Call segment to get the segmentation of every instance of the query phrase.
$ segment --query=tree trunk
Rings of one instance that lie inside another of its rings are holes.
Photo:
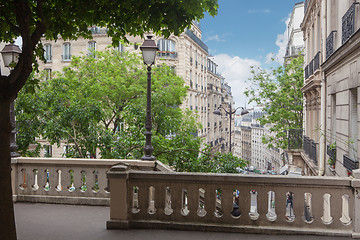
[[[10,101],[2,101],[0,104],[0,204],[0,231],[1,239],[7,240],[11,240],[16,239],[16,233],[14,213],[13,202],[12,198],[11,175],[11,167],[10,144],[10,135],[11,131],[10,114],[9,115],[10,107]]]

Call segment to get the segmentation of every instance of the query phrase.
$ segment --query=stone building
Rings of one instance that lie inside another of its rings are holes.
[[[300,26],[304,16],[304,2],[298,2],[300,3],[296,3],[294,7],[290,17],[289,22],[287,25],[288,37],[288,41],[285,56],[285,62],[293,57],[295,57],[299,55],[304,50],[304,46],[303,35]]]
[[[306,0],[305,5],[305,15],[301,26],[306,46],[305,57],[305,80],[303,90],[305,97],[305,129],[304,148],[309,154],[302,154],[304,162],[304,171],[311,175],[329,175],[346,176],[358,167],[359,155],[359,101],[358,97],[360,64],[360,33],[359,2],[352,0],[337,1],[333,0]],[[335,164],[327,162],[331,157]]]
[[[190,109],[198,114],[198,120],[202,126],[197,133],[198,136],[203,138],[205,143],[212,145],[215,151],[224,150],[228,140],[222,136],[227,132],[222,129],[228,129],[221,124],[227,122],[227,116],[223,114],[221,117],[215,116],[212,112],[222,104],[233,104],[231,93],[231,88],[225,82],[223,78],[217,71],[217,65],[209,55],[207,46],[201,39],[201,30],[198,23],[193,22],[190,29],[186,29],[180,36],[176,36],[172,35],[166,39],[161,36],[154,36],[159,49],[156,61],[156,64],[164,63],[171,67],[176,74],[183,77],[186,86],[188,86],[188,95],[181,107]],[[60,71],[66,66],[70,64],[72,56],[79,56],[85,54],[91,54],[91,50],[102,51],[111,46],[111,40],[106,33],[106,29],[99,28],[95,26],[90,28],[93,34],[93,39],[64,40],[60,38],[56,41],[41,40],[44,46],[46,62],[40,64],[39,69],[47,71],[50,78],[53,71]],[[117,50],[122,51],[132,51],[140,53],[139,47],[143,42],[142,37],[137,37],[127,36],[130,44],[126,45],[120,44]],[[52,156],[60,156],[63,152],[57,152],[53,151]]]

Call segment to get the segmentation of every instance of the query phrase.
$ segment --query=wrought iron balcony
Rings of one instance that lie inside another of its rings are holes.
[[[287,131],[288,145],[288,149],[301,149],[303,146],[303,129],[291,129]]]
[[[355,160],[350,158],[348,155],[343,155],[343,166],[350,172],[352,172],[354,169],[358,169],[359,167],[359,162],[356,158]]]
[[[355,20],[355,3],[351,5],[351,6],[342,18],[342,44],[343,44],[351,37],[354,32]]]
[[[327,155],[333,159],[336,160],[336,148],[334,149],[331,148],[329,144],[327,147]]]
[[[320,58],[321,54],[320,56],[320,51],[315,55],[314,60],[314,72],[319,69],[320,65]]]
[[[326,39],[326,59],[327,59],[333,54],[334,50],[335,39],[335,35],[337,31],[332,31]]]
[[[308,64],[304,69],[305,79],[308,79],[309,77],[308,68]]]
[[[308,155],[310,159],[314,162],[315,165],[317,165],[317,147],[318,143],[314,142],[313,140],[308,137],[304,135],[303,144],[303,149],[306,155]]]
[[[314,67],[313,69],[314,64],[314,60],[311,60],[308,66],[308,70],[309,76],[313,75],[314,71]]]

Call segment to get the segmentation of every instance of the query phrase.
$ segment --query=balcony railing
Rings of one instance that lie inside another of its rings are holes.
[[[156,163],[138,160],[117,160],[95,159],[80,159],[58,158],[25,158],[21,157],[15,159],[12,163],[12,183],[14,199],[16,201],[51,203],[98,205],[109,205],[110,201],[109,186],[106,174],[112,166],[121,163],[132,168],[153,170],[155,166],[159,170],[165,171],[168,168],[160,162]]]
[[[320,51],[315,55],[314,60],[314,67],[313,65],[314,69],[314,72],[319,69],[320,65],[320,58],[321,54],[320,56]]]
[[[313,65],[314,61],[315,60],[311,60],[308,66],[308,70],[309,76],[313,75],[314,71],[314,67],[313,69],[314,63]]]
[[[347,155],[343,155],[343,166],[350,172],[351,172],[355,169],[358,169],[359,167],[359,161],[355,159],[356,160],[354,160]]]
[[[316,166],[317,164],[317,147],[318,143],[314,142],[313,140],[308,137],[304,135],[303,144],[303,149],[304,151],[314,163]]]
[[[177,58],[177,52],[162,51],[158,51],[157,53],[158,57],[163,58]]]
[[[308,68],[308,64],[304,69],[305,80],[306,79],[310,78],[309,77]]]
[[[291,129],[287,131],[288,147],[288,149],[302,149],[303,145],[303,129]]]
[[[333,54],[334,50],[335,39],[335,35],[337,31],[332,31],[326,39],[326,59],[327,59]]]
[[[355,18],[355,3],[353,3],[346,13],[344,15],[342,18],[342,44],[343,44],[351,37],[354,32]]]
[[[348,178],[322,177],[299,177],[231,174],[185,173],[171,173],[129,170],[122,166],[117,166],[108,173],[111,189],[110,219],[107,223],[107,229],[152,228],[212,231],[223,231],[257,233],[298,234],[307,234],[347,236],[358,236],[357,229],[359,211],[355,211],[358,207],[357,192],[360,180]]]

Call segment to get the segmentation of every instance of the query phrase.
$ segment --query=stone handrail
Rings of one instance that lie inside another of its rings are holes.
[[[109,205],[110,198],[108,182],[106,174],[112,166],[119,164],[126,165],[133,169],[167,171],[172,171],[158,161],[153,162],[137,160],[115,159],[86,159],[64,158],[36,158],[20,157],[12,159],[12,181],[13,197],[14,201],[36,202],[49,203],[83,204],[92,205]]]
[[[307,177],[272,176],[256,175],[224,174],[148,172],[132,170],[124,166],[115,166],[107,173],[111,185],[110,219],[107,223],[107,229],[150,228],[156,228],[190,230],[199,230],[285,234],[306,234],[348,236],[359,237],[360,227],[359,221],[360,211],[358,193],[360,182],[359,178]],[[356,176],[358,170],[354,170]]]

